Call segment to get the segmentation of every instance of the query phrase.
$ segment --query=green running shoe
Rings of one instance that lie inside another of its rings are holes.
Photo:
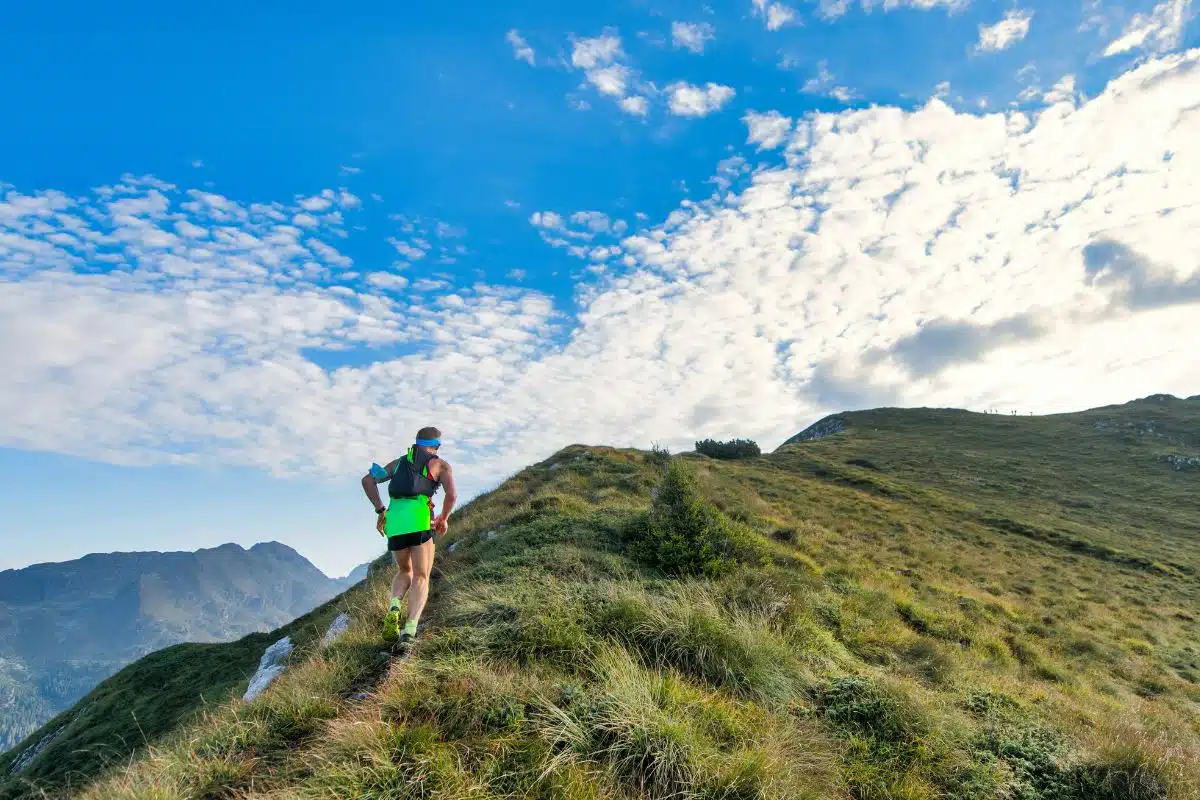
[[[417,629],[417,623],[412,620],[408,620],[405,625],[403,630],[400,635],[400,642],[402,645],[406,645],[412,642],[416,635]]]
[[[400,630],[400,614],[399,609],[392,609],[387,614],[384,621],[383,638],[385,642],[395,642],[399,638]]]

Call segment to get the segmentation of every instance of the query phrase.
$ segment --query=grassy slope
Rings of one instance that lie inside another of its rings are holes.
[[[1200,401],[1151,401],[1114,409],[1044,418],[993,417],[943,411],[876,411],[845,415],[847,432],[745,462],[717,462],[689,454],[672,459],[723,512],[706,517],[730,537],[741,565],[717,577],[671,578],[630,555],[645,542],[646,513],[667,466],[650,453],[575,447],[524,471],[456,516],[454,554],[442,553],[425,635],[412,660],[385,669],[375,637],[387,590],[379,575],[313,615],[291,669],[259,702],[211,704],[199,718],[164,735],[134,767],[101,777],[85,793],[92,797],[607,797],[1106,798],[1192,798],[1200,789],[1200,658],[1196,570],[1200,568],[1200,471],[1172,470],[1163,454],[1196,455]],[[72,769],[85,774],[96,765],[73,754],[88,729],[77,710],[50,723],[76,722],[25,773],[53,791]],[[234,691],[240,691],[268,637],[225,647]],[[356,620],[343,641],[322,652],[311,640],[339,607]],[[115,713],[93,732],[88,754],[132,738],[128,723]],[[168,677],[145,660],[146,686]],[[194,692],[184,692],[176,712],[196,708]],[[1137,432],[1151,415],[1163,436]],[[121,673],[92,695],[115,692]],[[11,782],[0,797],[25,791]]]
[[[70,709],[58,715],[14,749],[0,756],[0,776],[8,776],[12,764],[28,749],[52,736],[40,755],[20,775],[20,780],[0,781],[0,797],[19,796],[35,785],[58,789],[86,783],[107,765],[124,763],[139,747],[168,735],[210,703],[221,704],[231,693],[242,694],[266,647],[288,634],[298,643],[306,643],[321,635],[335,615],[340,600],[336,599],[270,634],[252,634],[234,642],[219,644],[178,644],[145,656],[104,681]]]

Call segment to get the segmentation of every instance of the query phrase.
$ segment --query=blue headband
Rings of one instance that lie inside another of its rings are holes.
[[[421,439],[419,438],[415,440],[415,444],[419,446],[432,447],[440,447],[440,439]]]

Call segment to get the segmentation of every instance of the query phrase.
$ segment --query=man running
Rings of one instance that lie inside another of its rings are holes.
[[[387,538],[388,548],[398,569],[392,583],[390,604],[384,627],[384,640],[407,644],[416,636],[418,622],[428,597],[429,579],[435,552],[434,535],[444,535],[448,529],[448,519],[457,499],[451,466],[437,456],[441,433],[436,427],[426,427],[418,431],[414,444],[404,456],[391,462],[384,467],[374,464],[362,480],[362,486],[376,511],[378,532]],[[440,486],[446,489],[440,515],[434,518],[432,497]],[[381,502],[377,485],[388,481],[389,506],[385,508]],[[401,603],[408,593],[407,620],[401,632],[399,623]]]

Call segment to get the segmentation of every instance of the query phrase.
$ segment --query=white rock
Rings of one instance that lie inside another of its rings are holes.
[[[458,546],[459,542],[455,541],[450,544],[447,551],[451,553],[455,552]]]
[[[487,538],[489,539],[493,539],[498,535],[497,531],[493,530],[487,532]]]
[[[292,653],[294,646],[290,638],[286,636],[268,647],[261,658],[257,671],[251,680],[243,699],[247,702],[256,698],[280,675],[284,672],[286,668],[283,663]]]
[[[329,646],[342,636],[348,629],[351,619],[346,613],[340,613],[333,621],[323,637],[321,646],[324,648]]]
[[[57,730],[39,740],[37,744],[27,750],[16,759],[11,766],[9,771],[10,775],[14,775],[22,771],[58,736],[66,729],[66,724]]]
[[[841,417],[831,416],[821,420],[807,428],[788,442],[816,441],[841,432],[845,429],[845,422]]]

